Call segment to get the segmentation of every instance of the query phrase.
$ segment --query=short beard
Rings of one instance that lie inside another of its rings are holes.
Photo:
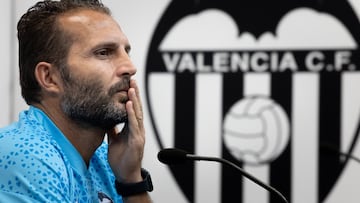
[[[115,102],[111,97],[120,90],[129,87],[130,77],[125,77],[122,81],[112,86],[107,93],[99,80],[93,79],[84,79],[76,78],[76,80],[68,78],[69,79],[64,79],[65,87],[65,92],[61,101],[61,107],[65,114],[72,120],[85,127],[98,127],[104,130],[108,130],[120,123],[127,121],[127,113],[125,108],[125,104],[128,99],[124,97],[123,101],[118,101],[124,104],[124,108],[120,108],[113,102]]]

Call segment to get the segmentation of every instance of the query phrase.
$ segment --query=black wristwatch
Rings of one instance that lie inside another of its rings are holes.
[[[152,181],[149,173],[145,169],[141,169],[141,175],[143,179],[143,181],[135,183],[125,183],[115,180],[115,186],[118,194],[119,194],[124,197],[127,197],[135,195],[146,192],[151,192],[153,189]]]

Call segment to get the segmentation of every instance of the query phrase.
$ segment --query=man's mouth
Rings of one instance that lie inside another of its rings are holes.
[[[123,94],[121,93],[125,92],[127,97],[127,93],[130,87],[129,81],[127,80],[123,80],[125,81],[121,81],[117,83],[110,88],[109,93],[110,96],[120,93]]]
[[[119,100],[118,100],[119,102],[124,103],[128,101],[129,100],[128,96],[128,92],[124,90],[120,90],[122,91],[118,91],[115,95],[119,95]]]

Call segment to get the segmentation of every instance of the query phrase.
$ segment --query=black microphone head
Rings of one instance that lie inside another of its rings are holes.
[[[166,164],[172,165],[173,164],[184,164],[187,159],[187,152],[183,150],[172,148],[165,148],[167,149],[162,149],[162,150],[158,152],[158,160],[163,163]]]

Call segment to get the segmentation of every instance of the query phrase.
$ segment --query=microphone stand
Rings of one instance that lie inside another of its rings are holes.
[[[203,157],[190,154],[186,154],[186,157],[190,159],[199,161],[203,160],[208,161],[213,161],[222,163],[233,167],[237,169],[247,178],[266,189],[267,190],[278,195],[285,203],[289,203],[287,199],[278,191],[274,188],[266,184],[254,177],[248,173],[243,169],[235,164],[225,159],[218,158],[214,157]]]

